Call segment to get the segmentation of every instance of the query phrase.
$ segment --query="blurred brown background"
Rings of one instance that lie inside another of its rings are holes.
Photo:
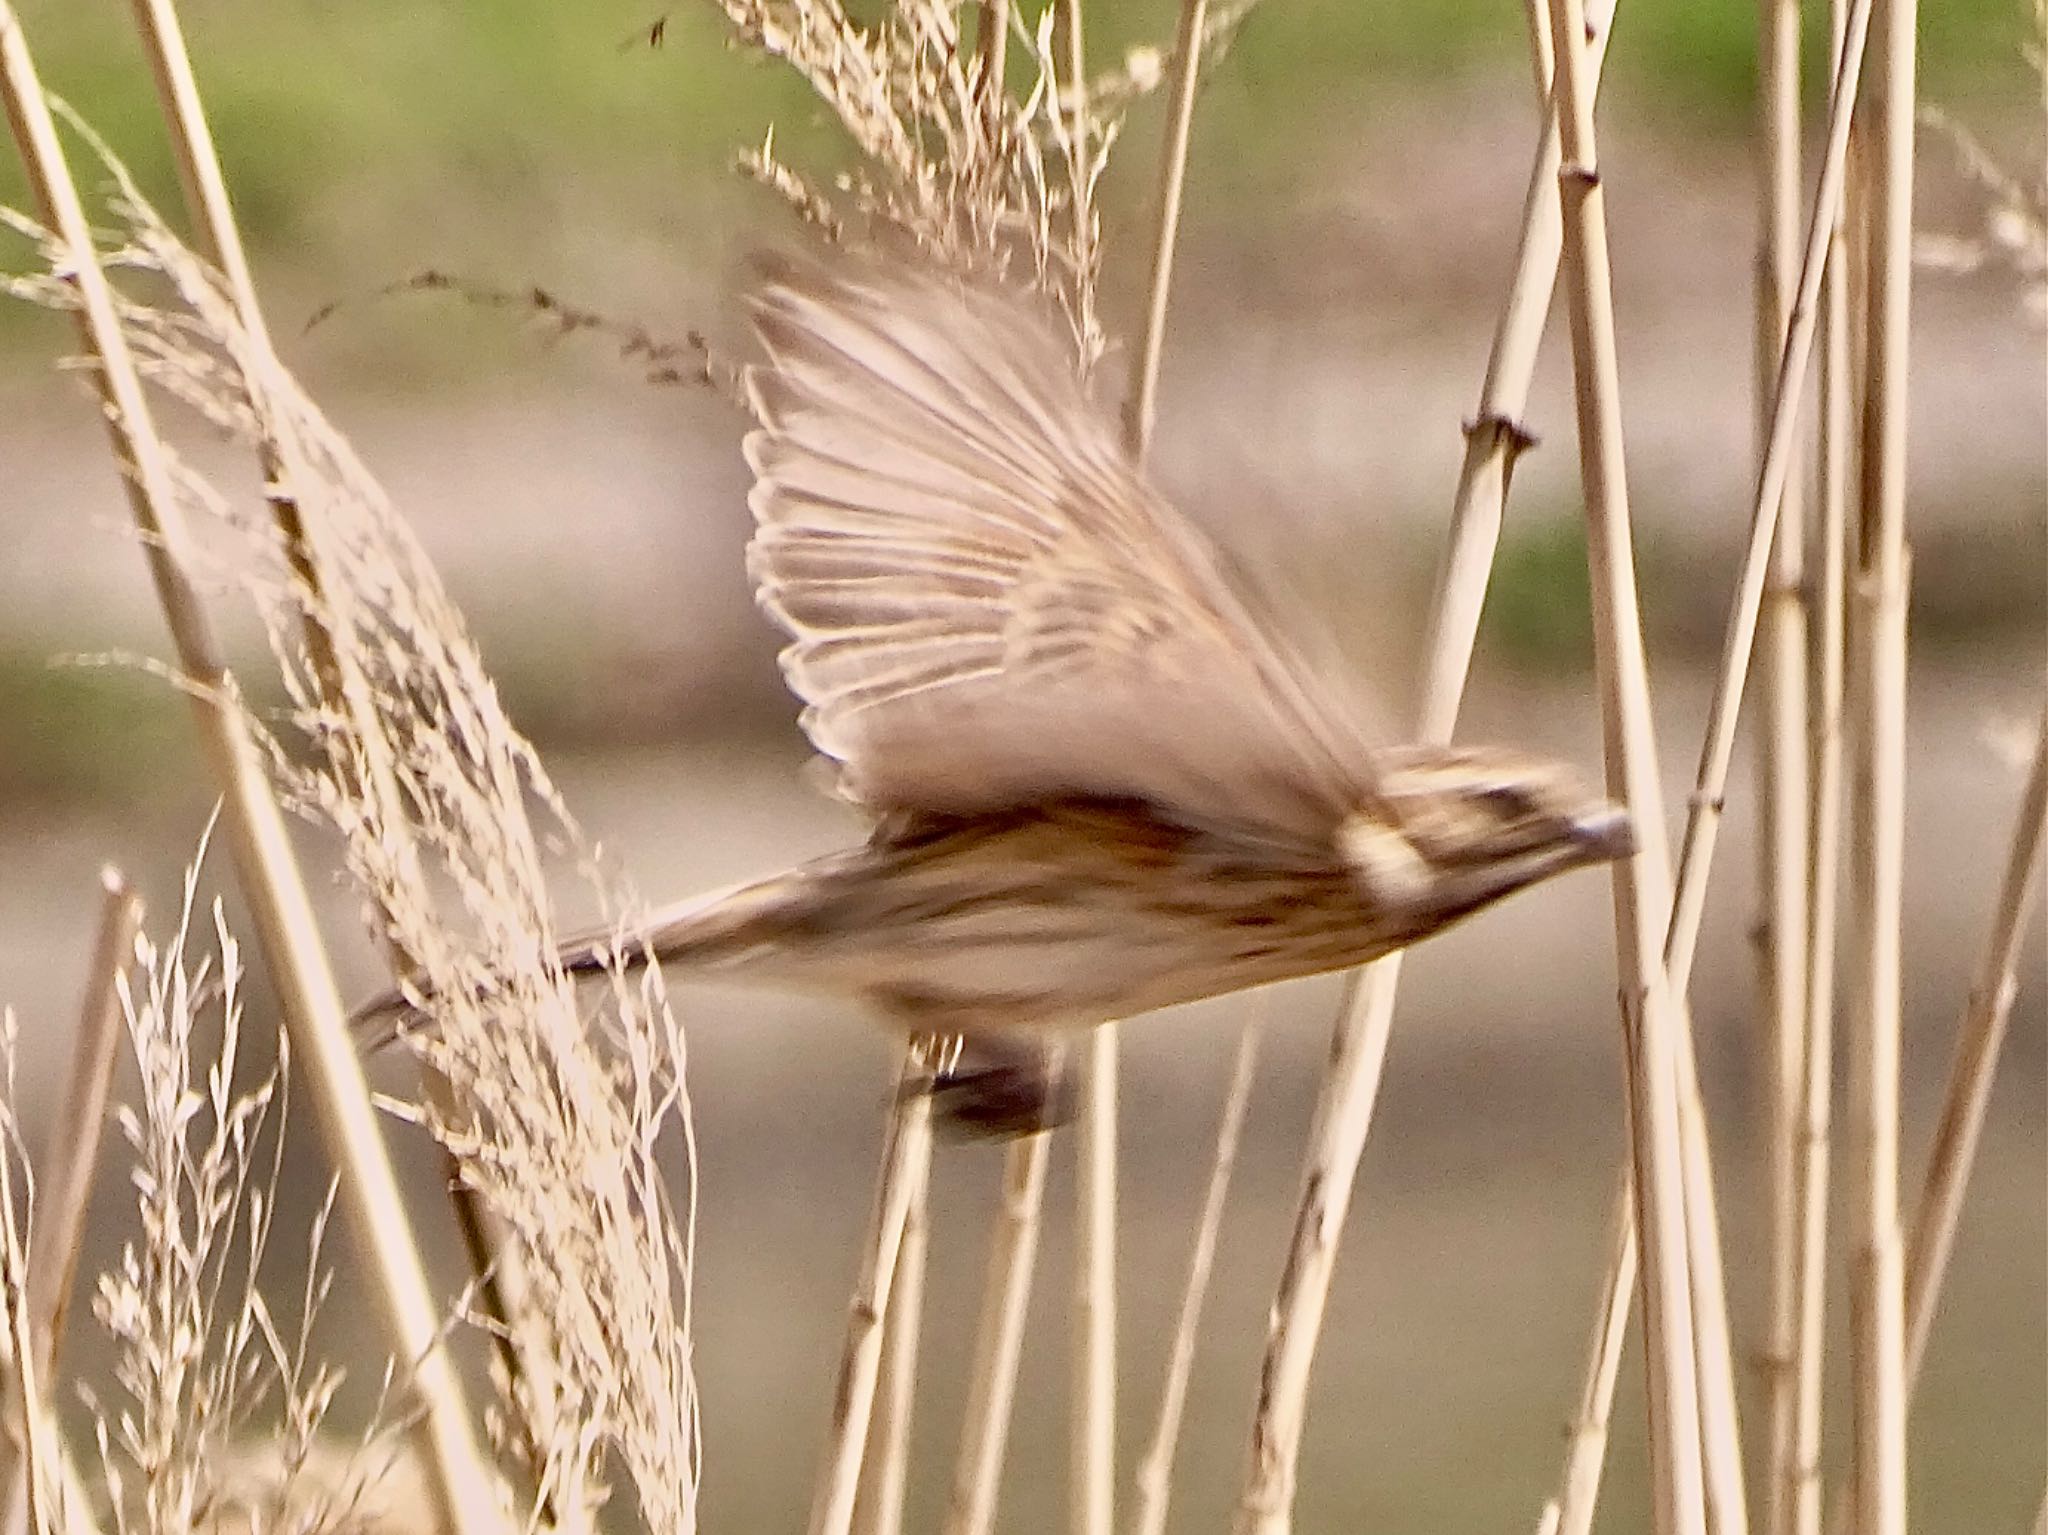
[[[853,839],[859,826],[817,793],[740,566],[747,526],[736,414],[703,390],[652,387],[604,347],[442,296],[373,294],[428,266],[514,289],[533,283],[672,336],[694,327],[737,345],[733,286],[748,248],[793,237],[779,211],[721,169],[773,117],[786,155],[830,162],[832,140],[807,97],[723,49],[711,16],[639,8],[217,2],[191,8],[192,42],[286,354],[415,523],[582,820],[650,898],[711,887]],[[1535,122],[1513,4],[1470,0],[1428,9],[1329,2],[1259,11],[1201,105],[1154,464],[1169,490],[1337,642],[1385,720],[1405,719],[1432,567],[1518,218]],[[1551,1486],[1590,1319],[1622,1123],[1606,885],[1586,874],[1517,901],[1416,954],[1317,1369],[1300,1528],[1525,1529]],[[166,649],[91,407],[49,364],[67,338],[48,318],[0,310],[0,994],[20,1015],[24,1109],[36,1136],[82,982],[102,861],[125,867],[166,922],[210,802],[180,703],[129,665],[74,665],[76,657]],[[1908,833],[1908,1186],[1911,1190],[2007,839],[2043,681],[2048,455],[2040,322],[2021,286],[1997,271],[1923,278],[1915,300],[1911,523],[1916,548]],[[1684,804],[1750,490],[1750,12],[1646,0],[1620,22],[1605,137],[1634,496],[1670,803]],[[702,1182],[697,1335],[706,1420],[706,1528],[788,1530],[802,1519],[867,1198],[892,1046],[857,1018],[775,997],[686,989]],[[1184,1440],[1176,1527],[1215,1528],[1235,1488],[1308,1110],[1340,987],[1309,984],[1133,1023],[1127,1031],[1124,1450],[1148,1424],[1235,1030],[1265,1015],[1269,1036]],[[1913,1420],[1915,1505],[1926,1530],[2018,1529],[2039,1497],[2047,1416],[2042,951],[2038,923],[1954,1275]],[[1568,365],[1559,325],[1541,375],[1465,731],[1596,763]],[[1763,1284],[1748,775],[1737,776],[1695,988],[1741,1340],[1756,1349]],[[914,1518],[926,1525],[943,1497],[997,1152],[943,1153]],[[1927,19],[1925,89],[2029,175],[2043,154],[2021,6],[1977,0]],[[29,4],[25,19],[49,75],[170,201],[140,66],[117,6]],[[1066,1235],[1055,1213],[1042,1263],[1010,1467],[1008,1529],[1042,1528],[1062,1499]],[[1158,114],[1134,112],[1106,206],[1111,327],[1133,314]],[[351,991],[382,979],[326,845],[304,840]],[[1976,238],[1984,206],[1936,139],[1923,143],[1922,223]],[[1608,1495],[1615,1529],[1641,1506],[1639,1409],[1622,1403]],[[1168,35],[1169,7],[1104,8],[1097,57]],[[429,1155],[401,1129],[427,1229],[448,1245]],[[309,1207],[324,1178],[309,1144],[292,1164]],[[89,1264],[121,1240],[117,1180]],[[367,1346],[342,1303],[330,1339],[345,1356]]]

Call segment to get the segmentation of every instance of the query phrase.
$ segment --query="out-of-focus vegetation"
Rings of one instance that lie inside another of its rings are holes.
[[[717,224],[700,199],[731,186],[723,173],[734,151],[772,122],[794,158],[807,160],[830,140],[817,104],[789,72],[727,50],[722,19],[702,0],[664,7],[660,0],[495,0],[487,5],[441,0],[220,0],[192,8],[185,24],[247,237],[317,268],[343,232],[375,243],[422,220],[460,219],[464,207],[532,208],[537,237],[566,177],[603,201],[624,227],[654,227],[684,255]],[[1435,87],[1472,68],[1520,69],[1525,47],[1521,8],[1510,0],[1438,0],[1423,7],[1382,0],[1291,0],[1258,8],[1205,96],[1199,174],[1229,196],[1276,196],[1359,152],[1355,129],[1386,93]],[[1619,19],[1613,86],[1620,107],[1653,103],[1660,132],[1746,132],[1754,86],[1753,8],[1688,0],[1630,0]],[[126,7],[113,0],[29,0],[25,19],[50,86],[81,105],[151,192],[169,205],[171,171]],[[1924,13],[1922,76],[1929,100],[2021,99],[2036,85],[2018,51],[2026,15],[2012,0],[1957,0]],[[1090,54],[1101,69],[1171,37],[1173,7],[1164,0],[1137,0],[1091,13]],[[19,201],[19,173],[11,159],[0,171],[0,196]],[[1121,165],[1127,186],[1150,177],[1149,153]],[[1819,97],[1818,39],[1811,39],[1809,100]]]

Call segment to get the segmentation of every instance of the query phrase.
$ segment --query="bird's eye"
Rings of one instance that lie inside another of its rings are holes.
[[[1484,803],[1503,817],[1516,817],[1530,814],[1535,808],[1531,797],[1523,788],[1512,785],[1494,785],[1483,790],[1481,797]]]

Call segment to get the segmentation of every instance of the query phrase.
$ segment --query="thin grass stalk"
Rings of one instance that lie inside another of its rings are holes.
[[[898,1092],[887,1118],[877,1189],[844,1338],[826,1450],[820,1461],[808,1528],[810,1535],[846,1535],[851,1526],[869,1434],[884,1339],[884,1330],[910,1210],[918,1188],[928,1181],[932,1142],[928,1073],[917,1040],[906,1045]]]
[[[24,1287],[32,1366],[37,1380],[55,1380],[92,1188],[96,1181],[112,1079],[125,1029],[115,978],[131,962],[142,915],[142,901],[118,870],[108,866],[101,872],[102,907],[69,1069],[57,1112],[50,1124],[41,1150]],[[25,1427],[20,1439],[0,1440],[0,1487],[5,1487],[5,1532],[19,1535],[31,1527],[29,1462],[22,1452],[31,1441]]]
[[[175,8],[170,0],[132,0],[132,14],[151,69],[198,250],[216,265],[226,283],[250,349],[263,363],[277,363]],[[317,606],[335,614],[340,632],[352,632],[349,588],[325,579],[320,528],[307,522],[272,438],[262,450],[265,490],[293,574],[315,597],[302,607],[302,634],[323,701],[329,709],[352,720],[370,782],[361,789],[387,808],[404,804],[374,701],[359,666],[314,611]],[[445,1187],[470,1259],[475,1302],[510,1382],[527,1381],[528,1390],[512,1389],[508,1397],[530,1413],[555,1400],[545,1378],[552,1360],[544,1328],[529,1308],[513,1304],[525,1291],[519,1253],[508,1251],[492,1216],[444,1147]],[[413,871],[412,888],[426,888],[412,841],[399,817],[386,817],[383,831]],[[263,385],[270,368],[256,368],[244,375],[253,406],[266,423],[270,410]],[[553,1438],[553,1426],[521,1415],[520,1430],[532,1455]],[[418,967],[401,949],[391,953],[393,976],[411,975]],[[447,1084],[429,1081],[427,1093],[438,1101],[448,1099]],[[546,1513],[559,1524],[565,1511],[551,1506]],[[580,1524],[588,1512],[567,1517]]]
[[[1041,1133],[1012,1142],[1005,1155],[1001,1203],[986,1270],[976,1348],[944,1535],[986,1535],[993,1528],[1037,1251],[1050,1137]]]
[[[1759,794],[1760,977],[1765,1039],[1769,1261],[1768,1310],[1764,1363],[1768,1413],[1766,1487],[1777,1491],[1795,1484],[1798,1390],[1795,1353],[1800,1299],[1799,1173],[1806,1079],[1808,862],[1807,625],[1799,483],[1789,477],[1774,541],[1761,621],[1764,655],[1759,703],[1764,720],[1757,734]],[[1774,390],[1796,289],[1801,157],[1799,62],[1800,22],[1798,0],[1760,0],[1759,232],[1755,278],[1757,336],[1755,370],[1759,455],[1767,442]],[[1766,1493],[1766,1530],[1772,1535],[1791,1535],[1792,1502],[1774,1491]]]
[[[45,1395],[43,1372],[39,1369],[27,1292],[27,1260],[15,1186],[17,1162],[13,1146],[0,1148],[0,1244],[0,1307],[4,1307],[7,1351],[14,1363],[14,1401],[10,1404],[22,1430],[20,1448],[26,1527],[41,1535],[58,1529],[53,1505],[60,1454]]]
[[[102,906],[66,1083],[43,1144],[26,1283],[36,1362],[46,1378],[53,1378],[64,1341],[91,1192],[96,1182],[113,1078],[126,1028],[116,979],[131,965],[143,913],[143,900],[116,868],[101,870]]]
[[[1074,1535],[1112,1535],[1116,1476],[1115,1417],[1117,1378],[1117,1191],[1120,1052],[1117,1025],[1110,1022],[1089,1032],[1077,1115],[1076,1226],[1072,1276],[1073,1407],[1070,1418],[1069,1520]]]
[[[1701,1461],[1709,1529],[1715,1535],[1748,1535],[1748,1511],[1742,1460],[1742,1437],[1734,1375],[1734,1353],[1727,1301],[1718,1207],[1704,1102],[1699,1084],[1688,1004],[1682,993],[1674,992],[1676,1083],[1689,1281],[1695,1333],[1695,1360],[1701,1440]]]
[[[1999,1055],[2018,987],[2018,967],[2040,885],[2042,842],[2048,831],[2048,714],[2044,718],[1993,914],[1991,927],[1958,1031],[1955,1051],[1906,1253],[1905,1391],[1910,1396],[1920,1376],[1970,1174],[1984,1124]]]
[[[1141,339],[1123,415],[1125,446],[1135,463],[1145,462],[1156,423],[1158,383],[1207,11],[1206,0],[1183,0],[1177,31],[1168,119],[1162,145],[1152,269]],[[1163,1528],[1170,1492],[1171,1463],[1184,1403],[1195,1333],[1212,1257],[1222,1200],[1227,1189],[1256,1047],[1256,1031],[1246,1029],[1218,1134],[1210,1186],[1176,1330],[1155,1434],[1138,1474],[1133,1529],[1144,1532]]]
[[[2032,1528],[2033,1535],[2048,1535],[2048,1488],[2044,1488],[2043,1495]]]
[[[1635,1204],[1633,1178],[1625,1173],[1618,1183],[1614,1206],[1604,1305],[1596,1317],[1584,1386],[1570,1426],[1558,1493],[1546,1505],[1536,1527],[1538,1535],[1590,1535],[1611,1423],[1612,1407],[1634,1291],[1637,1252],[1633,1214]]]
[[[1515,462],[1535,441],[1522,420],[1555,289],[1562,247],[1562,218],[1558,190],[1560,154],[1556,115],[1549,107],[1554,69],[1544,0],[1531,0],[1531,51],[1544,113],[1525,197],[1513,275],[1496,327],[1477,409],[1465,426],[1465,441],[1446,550],[1428,630],[1420,730],[1423,740],[1449,741],[1470,665]],[[1612,27],[1596,24],[1589,34],[1588,65],[1597,91]]]
[[[1798,1226],[1797,1303],[1789,1351],[1795,1375],[1794,1424],[1771,1493],[1784,1535],[1819,1535],[1823,1505],[1820,1460],[1825,1395],[1827,1274],[1836,955],[1840,885],[1847,512],[1855,410],[1852,396],[1848,234],[1856,192],[1850,177],[1833,227],[1821,301],[1818,508],[1810,568],[1817,567],[1811,604],[1810,816],[1807,999],[1797,1181]],[[1848,41],[1849,0],[1829,0],[1831,58],[1838,77]]]
[[[1297,1217],[1265,1347],[1248,1462],[1235,1522],[1238,1535],[1281,1535],[1290,1528],[1308,1385],[1344,1220],[1377,1097],[1398,989],[1399,954],[1365,968],[1335,1038],[1310,1132]],[[1466,682],[1515,458],[1533,440],[1522,424],[1540,340],[1554,291],[1563,239],[1557,173],[1560,157],[1554,114],[1547,112],[1534,160],[1512,279],[1497,323],[1477,414],[1470,426],[1433,608],[1418,735],[1439,744],[1450,739]],[[1548,20],[1538,5],[1532,12],[1532,53],[1547,94]],[[1605,55],[1608,27],[1589,29],[1589,63],[1596,73]]]
[[[223,799],[222,811],[240,879],[315,1108],[364,1257],[363,1283],[396,1358],[407,1371],[420,1410],[418,1432],[443,1528],[465,1533],[494,1526],[495,1481],[471,1436],[472,1418],[441,1339],[439,1319],[346,1027],[337,990],[288,838],[188,568],[190,543],[164,448],[156,431],[22,34],[11,6],[0,0],[0,91],[45,225],[74,252],[70,275],[80,294],[79,323],[85,346],[100,366],[93,370],[124,486],[194,708],[203,747]]]
[[[993,154],[1002,134],[1007,64],[1007,46],[1010,23],[1010,0],[981,0],[977,47],[981,73],[978,83],[983,132]]]
[[[1864,1535],[1903,1535],[1906,1520],[1905,1349],[1903,1262],[1898,1190],[1907,584],[1905,490],[1912,226],[1916,8],[1912,0],[1882,0],[1874,27],[1879,61],[1869,99],[1873,179],[1868,314],[1868,380],[1864,401],[1857,609],[1859,730],[1856,759],[1858,809],[1853,849],[1858,908],[1858,995],[1850,1012],[1851,1318],[1856,1528]]]
[[[870,1428],[857,1503],[857,1527],[865,1535],[901,1535],[907,1495],[909,1451],[914,1412],[924,1292],[928,1265],[930,1169],[928,1160],[906,1210],[904,1228],[885,1317],[876,1410]]]
[[[91,1192],[96,1181],[102,1135],[123,1028],[116,978],[131,959],[142,912],[142,901],[115,868],[102,869],[103,902],[63,1096],[43,1142],[24,1281],[25,1313],[33,1381],[55,1380]],[[31,1528],[33,1479],[28,1453],[38,1431],[24,1421],[4,1444],[5,1530],[16,1535]]]
[[[1120,1028],[1114,1021],[1091,1030],[1082,1046],[1077,1111],[1076,1233],[1071,1280],[1072,1397],[1069,1416],[1068,1523],[1074,1535],[1112,1535],[1116,1479],[1115,1431],[1117,1378],[1117,1227]],[[1059,23],[1064,48],[1071,142],[1079,154],[1089,145],[1089,110],[1082,0],[1060,0]],[[1077,188],[1075,214],[1076,252],[1085,273],[1094,271],[1092,207],[1084,207]],[[1043,1147],[1015,1153],[1019,1163],[1037,1162],[1032,1188],[1043,1186]],[[1005,1432],[997,1432],[992,1443],[991,1473],[999,1471]],[[1036,1249],[1025,1249],[1019,1304],[1028,1293],[1029,1267]],[[1006,1430],[1009,1386],[1003,1386],[1001,1413]]]
[[[1176,245],[1208,0],[1183,0],[1177,31],[1168,119],[1162,149],[1152,269],[1141,339],[1123,419],[1125,443],[1135,461],[1144,462],[1156,421],[1158,380]]]
[[[1172,1488],[1172,1470],[1204,1304],[1256,1066],[1263,1021],[1255,1019],[1242,1030],[1219,1121],[1211,1170],[1174,1328],[1160,1405],[1151,1440],[1139,1463],[1135,1481],[1135,1501],[1129,1528],[1131,1535],[1164,1535]]]
[[[1684,1024],[1666,979],[1661,941],[1671,917],[1671,889],[1633,566],[1603,194],[1598,177],[1582,0],[1558,0],[1551,10],[1557,64],[1565,270],[1571,320],[1582,476],[1587,502],[1587,539],[1609,792],[1628,808],[1638,828],[1638,852],[1612,866],[1640,1243],[1656,1531],[1694,1534],[1706,1528],[1678,1083],[1677,1034]]]
[[[1749,539],[1740,569],[1681,850],[1673,923],[1666,945],[1667,965],[1681,994],[1689,983],[1711,870],[1713,851],[1723,813],[1739,711],[1771,568],[1771,555],[1797,450],[1798,419],[1817,329],[1819,295],[1842,204],[1853,116],[1873,10],[1872,0],[1851,0],[1844,47],[1831,92],[1829,121],[1819,178],[1808,221],[1799,279],[1788,321],[1752,510]]]

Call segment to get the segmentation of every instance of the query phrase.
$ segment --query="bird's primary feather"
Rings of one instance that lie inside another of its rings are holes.
[[[840,764],[843,790],[873,810],[968,815],[1070,795],[1139,799],[1195,823],[1235,825],[1318,841],[1369,792],[1370,762],[1356,731],[1232,587],[1209,544],[1132,468],[1111,427],[1088,401],[1061,338],[1028,301],[939,274],[909,275],[872,264],[772,278],[752,301],[767,362],[748,373],[759,428],[746,439],[758,528],[749,561],[762,606],[792,636],[783,664],[815,747]]]

